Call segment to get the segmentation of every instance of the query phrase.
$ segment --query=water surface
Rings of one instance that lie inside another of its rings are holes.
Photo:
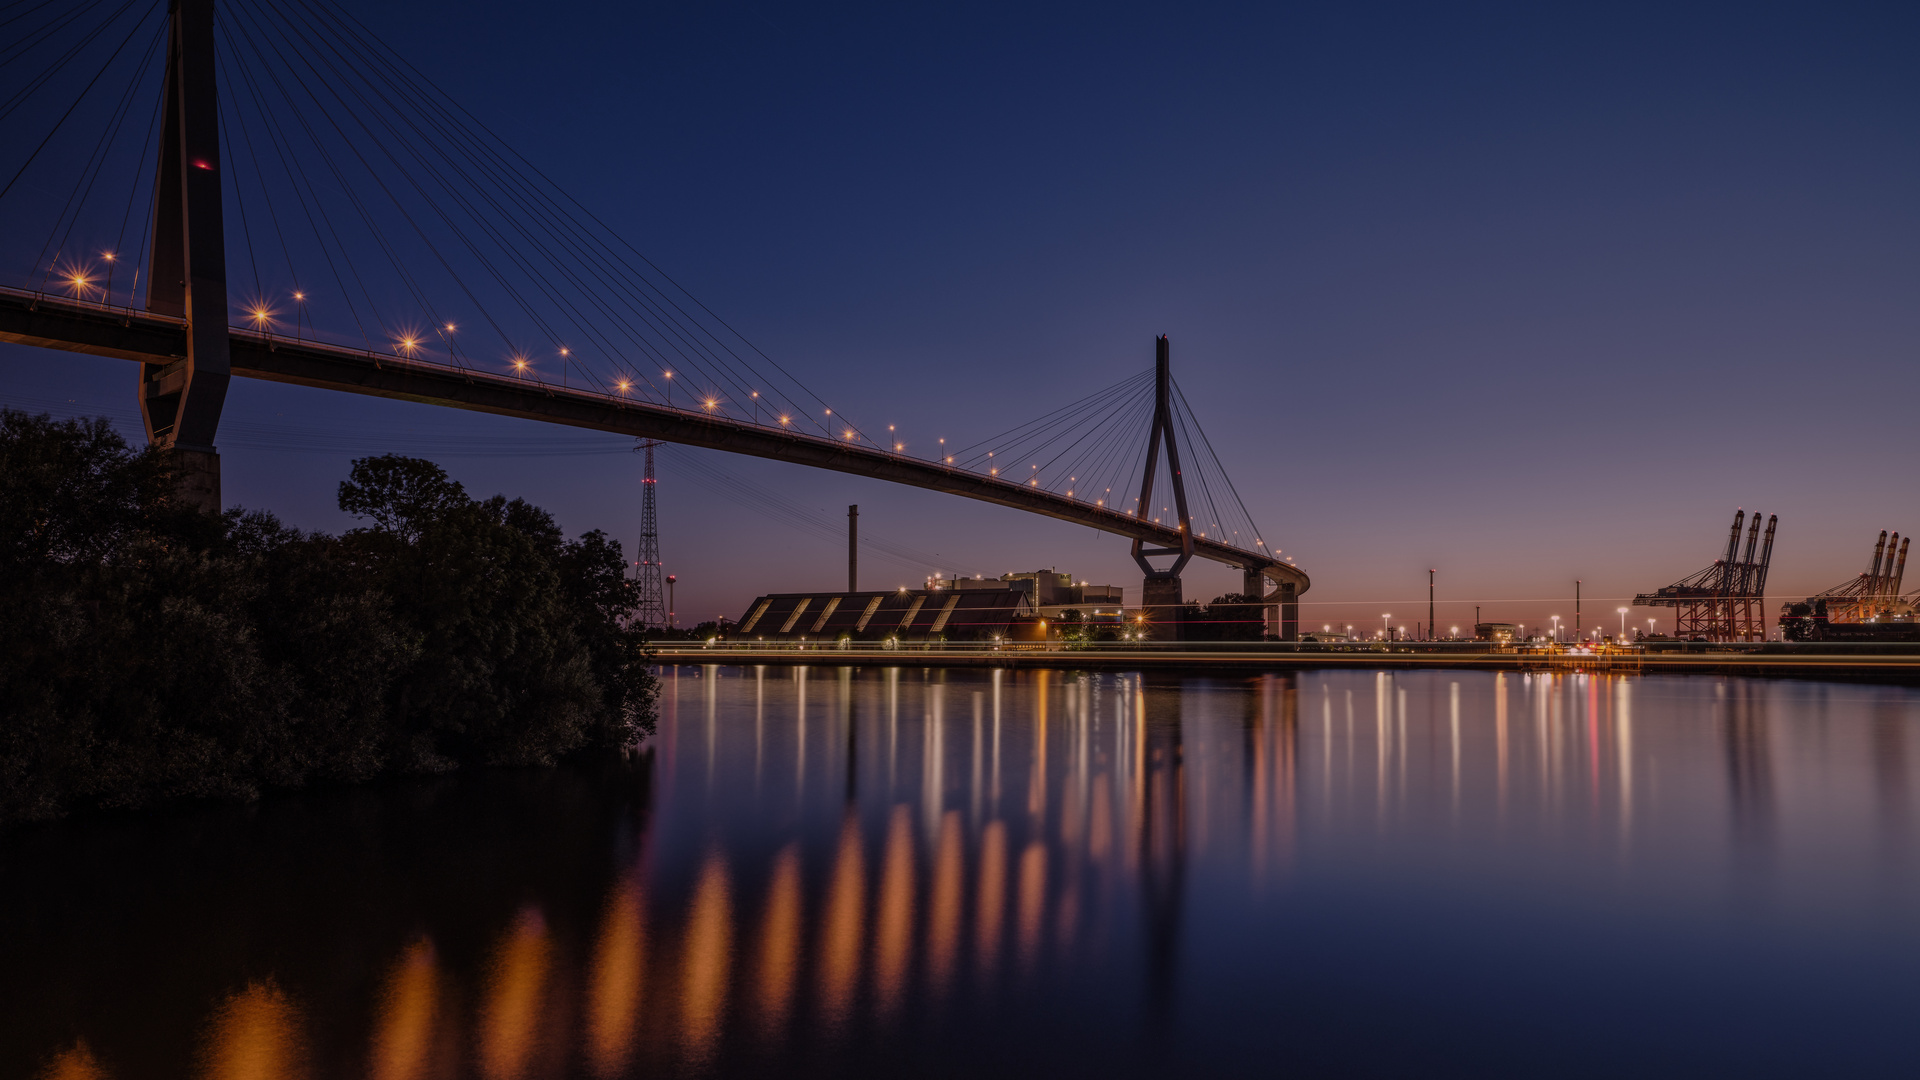
[[[457,1078],[851,1075],[969,1076],[1913,1075],[1912,1020],[1920,999],[1920,877],[1915,873],[1920,694],[1902,687],[1700,677],[1331,672],[1213,680],[1059,672],[684,667],[666,670],[660,732],[638,756],[551,770],[496,771],[27,828],[0,834],[0,1076]]]

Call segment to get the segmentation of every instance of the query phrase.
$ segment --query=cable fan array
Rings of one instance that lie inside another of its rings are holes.
[[[711,414],[906,456],[891,431],[867,433],[751,342],[331,0],[220,0],[214,19],[228,282],[235,328]],[[109,307],[138,309],[154,214],[154,164],[168,31],[165,0],[12,0],[0,14],[0,121],[23,134],[0,145],[0,281],[19,288]],[[963,448],[940,442],[936,462],[1163,524],[1178,522],[1166,462],[1143,503],[1138,488],[1154,404],[1152,373],[1145,371],[1029,422]],[[1272,556],[1178,387],[1172,409],[1196,535]]]
[[[947,454],[946,463],[1168,525],[1179,524],[1170,463],[1162,458],[1146,505],[1141,504],[1139,485],[1144,470],[1155,400],[1154,371],[1148,369],[1038,418]],[[1278,557],[1267,545],[1175,380],[1170,405],[1195,535]]]
[[[864,433],[622,239],[342,9],[319,0],[221,0],[214,19],[230,281],[235,326],[583,388],[868,443]],[[116,264],[142,265],[151,239],[152,151],[158,125],[166,24],[161,3],[124,4],[102,22],[85,18],[99,3],[48,1],[10,18],[30,22],[32,32],[4,50],[5,63],[53,50],[45,68],[10,72],[0,116],[33,103],[30,116],[51,119],[46,141],[85,125],[100,133],[57,210],[33,207],[55,225],[34,258],[31,288],[130,307],[141,301],[130,272],[109,280]],[[118,214],[106,215],[102,175],[118,175]],[[90,57],[100,63],[84,83],[57,78]],[[133,51],[141,57],[129,74],[112,78],[118,58]],[[49,159],[36,153],[17,165],[16,178]]]

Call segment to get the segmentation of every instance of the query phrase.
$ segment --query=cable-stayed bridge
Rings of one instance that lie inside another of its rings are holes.
[[[969,443],[926,451],[857,424],[680,286],[350,16],[325,0],[120,0],[19,0],[0,6],[0,122],[27,135],[0,141],[0,341],[138,362],[139,398],[148,441],[175,455],[185,496],[212,510],[220,506],[217,432],[228,381],[234,375],[479,411],[779,460],[909,485],[1034,513],[1131,538],[1150,611],[1181,603],[1180,573],[1194,556],[1241,568],[1246,592],[1272,601],[1283,637],[1296,635],[1298,596],[1310,583],[1257,528],[1171,373],[1170,343],[1157,339],[1155,366],[1029,422]]]

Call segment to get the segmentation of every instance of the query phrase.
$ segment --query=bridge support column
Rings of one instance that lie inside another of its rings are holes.
[[[183,502],[214,514],[221,510],[220,465],[214,442],[231,374],[221,187],[212,0],[177,0],[172,4],[154,204],[153,245],[150,252],[146,309],[186,320],[184,357],[170,364],[143,366],[139,401],[150,445],[171,451],[178,481],[177,494]]]
[[[222,506],[220,455],[212,449],[193,449],[175,446],[170,451],[174,473],[175,495],[184,503],[209,513],[220,514]]]
[[[1155,572],[1146,574],[1143,582],[1142,606],[1152,640],[1171,641],[1184,640],[1183,623],[1184,600],[1181,579],[1176,572]]]
[[[1280,616],[1279,623],[1279,638],[1283,641],[1296,642],[1300,640],[1299,621],[1299,609],[1297,587],[1292,583],[1281,584],[1278,592]]]
[[[1257,601],[1270,601],[1277,597],[1278,593],[1270,594],[1266,591],[1269,579],[1257,568],[1243,568],[1243,582],[1242,595]],[[1259,606],[1262,636],[1278,636],[1279,632],[1277,608],[1275,604],[1268,602]]]

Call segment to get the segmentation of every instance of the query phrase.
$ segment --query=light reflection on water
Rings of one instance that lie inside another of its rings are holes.
[[[1038,672],[669,668],[660,730],[645,754],[616,768],[485,775],[276,799],[254,811],[194,809],[151,821],[104,819],[23,832],[9,841],[0,895],[34,932],[10,944],[0,1065],[58,1077],[613,1077],[694,1074],[1100,1073],[1486,1073],[1905,1072],[1900,1025],[1917,1003],[1913,803],[1920,696],[1905,688],[1731,679],[1413,672],[1190,680]],[[174,871],[152,895],[88,887],[122,856],[142,880]],[[29,886],[64,879],[74,898]]]

